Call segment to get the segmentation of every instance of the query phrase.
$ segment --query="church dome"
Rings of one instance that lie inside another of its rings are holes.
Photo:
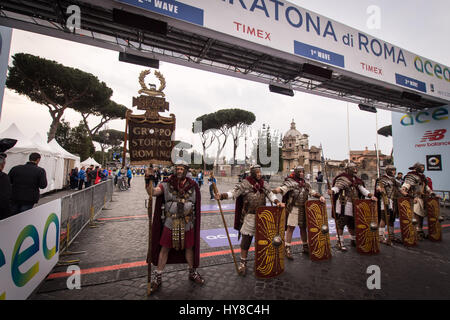
[[[296,128],[296,125],[293,119],[291,125],[290,130],[288,130],[284,136],[286,138],[290,137],[294,137],[300,139],[301,139],[302,135]]]

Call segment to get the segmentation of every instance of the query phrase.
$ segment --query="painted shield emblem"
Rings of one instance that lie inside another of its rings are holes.
[[[326,205],[318,200],[308,200],[305,205],[308,234],[308,245],[310,249],[310,259],[313,261],[327,260],[331,258],[331,249],[327,214],[326,209]]]
[[[285,213],[284,208],[271,207],[259,207],[256,212],[255,254],[255,265],[254,269],[256,278],[272,278],[281,274],[284,270],[284,254],[285,246],[284,242],[285,234]]]
[[[378,222],[378,216],[376,202],[365,199],[359,199],[353,201],[354,214],[355,220],[356,244],[358,253],[363,254],[378,254],[380,251],[379,245]]]
[[[439,199],[434,197],[430,197],[425,200],[426,201],[425,206],[427,209],[427,217],[428,223],[429,235],[428,239],[434,242],[442,241],[442,229],[440,221],[439,222],[440,216],[440,210]]]
[[[413,207],[412,203],[413,199],[408,197],[401,197],[397,199],[398,205],[400,225],[401,229],[402,241],[405,246],[410,247],[417,245],[417,236],[416,227],[413,222],[415,220],[413,211]]]

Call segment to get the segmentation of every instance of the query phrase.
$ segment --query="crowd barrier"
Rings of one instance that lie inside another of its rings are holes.
[[[64,252],[87,225],[96,226],[95,217],[101,211],[107,202],[111,201],[114,189],[114,179],[108,179],[108,180],[84,189],[66,196],[61,199],[61,231],[60,244],[61,252]]]

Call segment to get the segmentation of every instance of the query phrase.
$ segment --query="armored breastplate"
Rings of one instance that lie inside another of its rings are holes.
[[[264,192],[255,192],[252,190],[248,192],[244,195],[243,213],[246,214],[255,214],[258,207],[265,206],[266,203],[265,198]]]
[[[390,199],[396,199],[398,196],[396,191],[397,186],[393,178],[391,178],[387,176],[383,176],[380,180],[382,185],[384,188],[386,192],[387,197]]]
[[[407,174],[405,178],[405,183],[409,183],[411,187],[408,191],[408,195],[411,197],[417,197],[422,195],[425,189],[425,185],[423,181],[421,181],[420,177],[417,176],[412,174]]]
[[[343,186],[343,187],[339,195],[339,201],[342,203],[346,203],[354,200],[359,199],[359,192],[355,185],[353,184],[349,181],[343,179],[341,186]]]
[[[309,191],[306,187],[299,187],[295,189],[293,189],[291,194],[292,200],[291,200],[294,206],[303,206],[308,199]]]
[[[180,195],[170,184],[164,183],[165,210],[165,216],[173,219],[178,218],[188,217],[192,215],[195,205],[195,192],[194,188],[192,188],[184,194]]]

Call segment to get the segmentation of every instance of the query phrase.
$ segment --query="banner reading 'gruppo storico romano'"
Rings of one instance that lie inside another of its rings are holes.
[[[153,121],[139,116],[131,116],[129,119],[129,142],[130,164],[147,164],[151,163],[166,164],[171,164],[171,155],[174,144],[172,138],[175,128],[175,121],[161,119]]]
[[[239,45],[249,47],[252,43],[277,50],[270,52],[275,55],[279,52],[291,54],[294,62],[299,60],[294,57],[299,57],[328,65],[330,69],[337,72],[343,70],[358,74],[366,78],[376,80],[405,89],[411,89],[422,95],[427,95],[450,101],[450,67],[413,53],[363,32],[283,0],[114,0],[140,8],[143,12],[148,11],[191,24],[194,27],[200,27],[217,32],[214,37],[220,40],[227,41],[224,37],[229,36],[239,39]],[[185,25],[186,31],[189,31],[189,25]]]

